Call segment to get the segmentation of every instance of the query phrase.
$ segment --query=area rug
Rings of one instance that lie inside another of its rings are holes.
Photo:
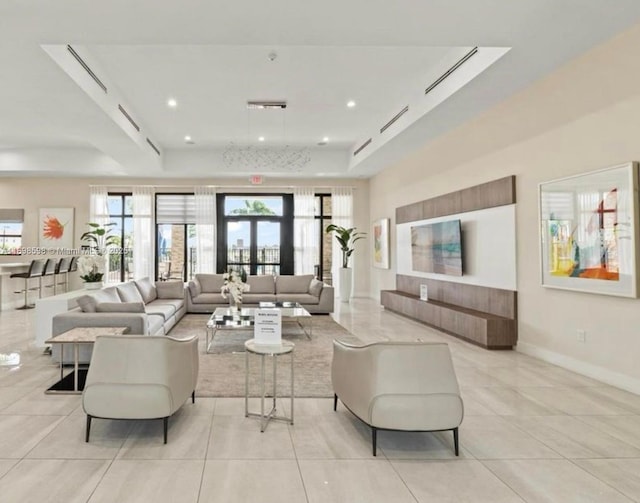
[[[200,367],[196,395],[204,397],[243,397],[245,390],[245,363],[244,342],[253,337],[251,331],[218,331],[210,354],[205,353],[205,327],[210,315],[187,314],[168,335],[179,338],[197,334],[199,338]],[[287,323],[283,328],[283,339],[294,342],[294,397],[333,397],[331,382],[331,363],[333,351],[332,340],[338,339],[353,343],[359,343],[358,339],[327,315],[314,315],[312,322],[312,335],[310,339],[293,323]],[[290,396],[290,355],[278,356],[277,396]],[[249,358],[250,369],[249,380],[250,396],[260,396],[260,357],[250,353]],[[272,373],[272,361],[267,356],[265,366],[267,389],[271,391]]]

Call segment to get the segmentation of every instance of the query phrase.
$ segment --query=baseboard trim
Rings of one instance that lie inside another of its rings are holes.
[[[623,374],[618,373],[602,367],[595,365],[527,343],[520,341],[514,349],[519,352],[559,366],[585,376],[622,389],[640,395],[640,379],[633,378]]]

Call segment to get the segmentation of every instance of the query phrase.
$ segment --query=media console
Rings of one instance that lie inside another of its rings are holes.
[[[381,290],[381,303],[386,309],[401,314],[468,341],[489,349],[510,349],[517,343],[516,292],[497,289],[408,276],[397,275],[398,290]],[[419,299],[419,284],[427,284],[430,298],[427,302]]]

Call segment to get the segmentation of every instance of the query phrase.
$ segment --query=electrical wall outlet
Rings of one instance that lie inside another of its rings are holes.
[[[586,334],[585,330],[581,329],[578,329],[577,332],[577,339],[578,341],[583,343],[586,342]]]

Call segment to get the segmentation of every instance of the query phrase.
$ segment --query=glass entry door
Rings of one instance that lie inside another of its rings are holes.
[[[224,272],[230,268],[243,269],[251,275],[293,274],[293,195],[275,195],[271,194],[262,196],[253,195],[220,195],[218,199],[218,227],[225,234],[218,241],[218,272]]]
[[[252,240],[251,223],[250,221],[234,220],[226,223],[227,263],[229,267],[237,270],[244,269],[248,275],[251,273],[251,249]]]
[[[257,224],[257,243],[256,250],[257,254],[255,262],[256,266],[256,274],[262,275],[267,274],[280,274],[280,222],[264,221],[259,221]]]
[[[244,269],[247,274],[257,275],[272,274],[279,274],[280,270],[280,222],[235,220],[227,222],[226,230],[227,240],[227,265],[235,270]]]

